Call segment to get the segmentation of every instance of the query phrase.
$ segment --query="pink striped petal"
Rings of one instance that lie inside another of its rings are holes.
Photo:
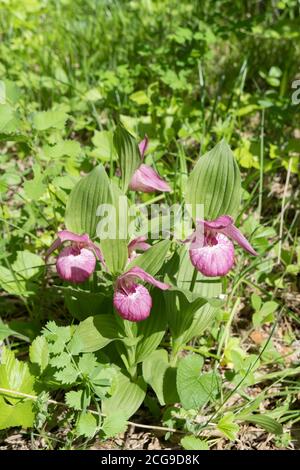
[[[58,237],[53,243],[46,253],[46,260],[47,260],[51,253],[61,246],[64,242],[69,241],[79,243],[86,243],[90,242],[90,240],[88,234],[78,235],[66,230],[62,230],[64,231],[59,231],[57,234]]]
[[[132,284],[128,292],[126,293],[122,290],[117,289],[114,294],[113,303],[115,308],[121,317],[127,320],[134,322],[138,322],[146,319],[150,314],[152,306],[152,299],[148,291],[144,286],[137,284]]]
[[[205,229],[219,230],[223,229],[227,227],[232,224],[233,224],[233,218],[227,215],[223,215],[212,221],[203,221]]]
[[[256,257],[258,254],[247,240],[243,234],[241,232],[235,225],[231,224],[219,231],[222,233],[231,238],[235,241],[245,250]]]
[[[148,138],[145,134],[145,138],[139,143],[139,148],[141,156],[142,160],[147,149],[149,140],[148,139]]]
[[[231,241],[223,234],[220,233],[215,235],[216,243],[211,245],[205,244],[201,247],[194,248],[190,248],[189,253],[191,261],[194,267],[204,275],[208,277],[225,276],[230,270],[234,263],[234,247]]]
[[[128,188],[135,191],[139,191],[147,193],[158,191],[167,192],[172,191],[170,187],[149,165],[141,164],[139,168],[135,172],[132,177],[131,181]]]
[[[133,252],[137,250],[143,251],[147,251],[151,246],[150,244],[146,243],[147,237],[145,236],[140,236],[132,240],[128,245],[128,250],[129,258]]]
[[[57,259],[56,265],[57,271],[59,275],[63,280],[74,283],[80,283],[86,281],[95,270],[96,260],[94,255],[91,250],[84,248],[79,248],[70,246],[63,249],[60,253]]]
[[[167,284],[159,281],[139,267],[135,266],[125,273],[118,278],[118,282],[121,282],[121,286],[124,280],[128,284],[127,280],[128,281],[130,281],[134,282],[134,280],[138,278],[162,290],[167,290],[170,286]]]

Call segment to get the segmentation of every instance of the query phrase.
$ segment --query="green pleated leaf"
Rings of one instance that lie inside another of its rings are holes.
[[[281,424],[270,417],[266,415],[260,414],[250,414],[242,418],[244,421],[252,423],[257,425],[263,428],[268,432],[277,435],[279,435],[283,433],[283,428]]]
[[[128,219],[128,201],[126,196],[115,184],[111,183],[112,204],[114,208],[114,213],[110,215],[115,219],[115,236],[112,238],[107,238],[101,241],[101,247],[106,264],[110,272],[115,275],[119,274],[123,271],[128,259],[128,239],[127,241],[128,233],[127,227]]]
[[[168,322],[171,332],[173,340],[179,346],[188,342],[194,337],[202,334],[210,325],[216,314],[220,302],[218,298],[222,291],[222,286],[219,278],[206,278],[197,272],[196,282],[192,294],[189,291],[194,272],[194,268],[190,261],[187,247],[183,246],[175,254],[170,262],[166,267],[166,272],[171,276],[172,272],[177,273],[172,281],[178,285],[169,290],[164,292]]]
[[[141,158],[137,142],[135,138],[129,133],[121,123],[119,123],[116,128],[113,139],[114,145],[119,159],[119,163],[122,175],[121,178],[122,190],[126,192],[129,184],[134,172],[138,168],[141,163]]]
[[[136,348],[136,363],[142,362],[146,358],[157,348],[164,337],[167,325],[167,321],[165,311],[165,304],[163,294],[159,289],[151,289],[151,295],[153,303],[150,315],[147,319],[137,324],[137,337],[141,338]]]
[[[129,264],[128,269],[134,266],[138,266],[145,270],[145,271],[153,276],[155,276],[160,269],[163,265],[165,261],[171,244],[170,240],[164,240],[157,243],[141,255],[137,257]]]
[[[204,215],[205,219],[210,220],[214,219],[221,215],[226,214],[236,217],[239,208],[241,195],[241,181],[239,168],[231,149],[223,138],[214,148],[199,159],[189,177],[187,185],[186,198],[186,203],[191,204],[194,218],[196,214],[195,210],[196,204],[204,204]]]
[[[97,218],[97,209],[100,204],[112,204],[112,197],[109,179],[102,164],[91,170],[93,171],[79,181],[78,181],[72,190],[68,199],[65,216],[65,224],[68,230],[78,234],[88,233],[91,238],[96,236]]]
[[[102,412],[108,416],[115,414],[116,410],[124,417],[128,419],[137,411],[145,398],[146,390],[146,385],[144,381],[141,377],[134,381],[120,372],[114,379],[112,396],[109,398],[102,401]]]

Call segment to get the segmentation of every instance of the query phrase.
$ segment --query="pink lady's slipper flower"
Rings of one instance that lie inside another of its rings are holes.
[[[161,282],[156,279],[139,267],[133,267],[123,274],[117,279],[113,302],[115,308],[121,317],[132,322],[138,322],[146,319],[150,314],[152,306],[152,299],[147,288],[142,285],[137,283],[137,279],[140,279],[149,283],[163,290],[167,290],[169,288],[168,284]]]
[[[128,250],[129,262],[133,259],[137,256],[138,256],[136,252],[137,250],[142,251],[147,251],[151,246],[150,244],[146,242],[147,238],[146,236],[140,236],[132,240],[128,245]]]
[[[228,237],[234,240],[246,251],[255,256],[258,254],[237,227],[233,223],[233,218],[227,215],[223,215],[212,221],[199,221],[193,235],[188,238],[192,241],[189,251],[191,261],[194,267],[204,275],[209,277],[222,276],[226,275],[231,269],[234,263],[234,248],[233,244]]]
[[[65,242],[71,242],[71,245],[62,249],[59,254],[56,263],[57,274],[64,280],[74,283],[81,283],[88,279],[95,269],[97,257],[104,265],[104,261],[100,250],[89,238],[88,234],[78,235],[66,230],[58,232],[58,238],[53,243],[46,254],[46,261],[52,252],[61,246]]]
[[[129,189],[142,192],[149,193],[156,191],[168,192],[172,190],[169,185],[149,166],[142,163],[133,175],[129,185]],[[148,144],[148,138],[146,137],[139,143],[139,148],[141,156],[142,162],[146,151]]]

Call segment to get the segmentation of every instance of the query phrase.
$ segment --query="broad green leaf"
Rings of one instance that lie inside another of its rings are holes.
[[[17,257],[16,261],[12,265],[15,271],[18,275],[20,279],[28,280],[32,278],[38,274],[42,266],[44,266],[44,261],[42,257],[27,250],[17,252]]]
[[[12,107],[10,105],[6,104],[0,104],[0,133],[7,134],[14,133],[18,131],[19,125],[19,121],[16,113]]]
[[[7,348],[3,348],[2,353],[0,369],[0,387],[12,392],[0,392],[0,429],[16,426],[21,426],[25,428],[32,426],[34,421],[33,404],[32,400],[16,396],[13,392],[19,392],[31,395],[35,395],[34,388],[34,377],[30,374],[29,369],[27,364],[16,359],[12,351],[8,350]]]
[[[44,182],[44,176],[41,172],[41,168],[37,165],[35,165],[33,169],[34,169],[34,178],[30,180],[26,180],[24,183],[24,189],[25,193],[28,198],[33,200],[36,201],[42,197],[45,193],[47,189],[47,185]]]
[[[256,311],[252,316],[252,320],[254,327],[257,327],[265,323],[271,322],[274,321],[274,314],[278,307],[278,303],[277,303],[273,301],[267,301],[261,306],[260,310]]]
[[[93,145],[96,147],[93,151],[93,155],[102,162],[107,162],[112,160],[110,159],[116,160],[116,151],[113,145],[113,135],[111,131],[95,131],[92,141]]]
[[[76,427],[76,434],[79,436],[83,436],[88,438],[92,438],[95,434],[97,430],[97,419],[95,415],[88,411],[86,412],[81,414]]]
[[[160,404],[165,405],[163,389],[163,378],[165,373],[169,366],[168,354],[166,350],[162,349],[158,349],[160,350],[153,351],[151,355],[146,358],[143,363],[143,376],[145,381],[152,387],[155,392]]]
[[[0,319],[0,341],[2,341],[11,335],[15,334],[17,333],[13,330],[6,324],[2,322],[1,317]]]
[[[151,102],[145,91],[141,90],[140,91],[134,92],[134,93],[130,95],[130,99],[139,105],[141,105],[150,104]]]
[[[143,376],[146,382],[152,387],[155,392],[159,402],[162,406],[173,403],[178,402],[179,398],[176,389],[176,369],[170,366],[167,351],[160,349],[152,352],[143,362]]]
[[[32,343],[29,349],[29,354],[30,360],[31,362],[39,365],[41,371],[42,373],[47,366],[49,361],[49,350],[47,341],[45,337],[43,336],[38,336]]]
[[[101,436],[103,432],[103,438],[107,439],[115,436],[126,431],[127,425],[127,420],[125,416],[118,411],[115,411],[115,413],[112,413],[108,416],[104,418],[101,431]]]
[[[1,266],[0,267],[0,286],[6,291],[11,294],[27,296],[32,295],[36,287],[32,280],[39,274],[42,266],[44,266],[44,261],[41,257],[26,250],[17,252],[17,260],[11,265],[11,269]]]
[[[119,123],[114,133],[113,141],[119,160],[120,167],[122,175],[121,177],[122,185],[122,189],[124,193],[126,192],[131,179],[135,171],[141,163],[141,158],[138,145],[135,138],[129,133],[121,123]]]
[[[68,114],[66,112],[59,110],[51,110],[47,111],[36,112],[33,116],[33,125],[38,131],[42,131],[47,130],[52,128],[61,130],[63,129],[68,118]]]
[[[17,85],[12,81],[8,80],[1,80],[0,83],[0,104],[10,103],[15,105],[18,101],[21,95],[21,91]]]
[[[145,252],[139,256],[133,259],[131,263],[129,264],[128,269],[134,266],[138,266],[145,270],[145,271],[154,277],[161,268],[166,260],[167,255],[169,251],[171,242],[167,239],[159,242],[154,245]]]
[[[207,442],[204,441],[200,439],[195,436],[184,436],[186,437],[182,438],[180,442],[182,446],[185,450],[209,450],[209,446],[208,446]]]
[[[66,305],[72,315],[77,319],[81,321],[86,319],[88,317],[94,315],[99,314],[103,305],[107,300],[107,298],[104,293],[98,292],[90,292],[90,290],[76,289],[70,286],[66,287],[61,287]]]
[[[141,377],[134,381],[122,373],[120,372],[114,379],[114,385],[112,395],[110,398],[103,400],[102,405],[103,413],[109,416],[117,411],[127,419],[129,419],[139,408],[145,398],[146,390],[146,385],[144,381]]]
[[[150,315],[147,319],[137,324],[137,336],[141,338],[136,347],[136,363],[142,362],[146,358],[158,347],[165,334],[167,323],[165,311],[165,304],[163,295],[161,291],[157,289],[152,289],[151,293],[153,304]]]
[[[79,142],[74,140],[61,140],[61,141],[51,146],[47,145],[43,147],[43,151],[46,157],[51,160],[60,158],[64,156],[68,156],[72,158],[73,158],[77,157],[80,153],[81,151],[81,147]]]
[[[227,438],[231,440],[235,440],[236,439],[239,428],[238,424],[235,421],[235,416],[232,412],[228,412],[221,418],[217,424],[217,426],[218,430],[222,432]]]
[[[98,165],[93,171],[76,183],[75,186],[71,192],[67,203],[65,217],[65,222],[67,229],[77,234],[88,233],[91,238],[95,237],[97,224],[97,209],[100,204],[111,204],[112,198],[109,180],[104,168],[102,165]]]
[[[219,390],[219,378],[215,372],[201,373],[204,362],[203,357],[196,355],[188,355],[180,360],[179,362],[177,374],[177,389],[182,404],[185,409],[199,409],[209,401],[214,400]]]
[[[173,339],[179,348],[181,344],[185,344],[196,336],[200,336],[211,323],[216,313],[220,303],[219,296],[222,291],[222,286],[219,279],[206,278],[197,272],[196,282],[192,293],[188,294],[194,273],[194,268],[191,264],[187,247],[181,247],[166,267],[166,272],[171,276],[175,273],[174,283],[176,282],[177,286],[169,290],[164,292],[168,321]]]
[[[113,340],[120,339],[119,335],[120,335],[117,324],[113,315],[107,314],[101,314],[93,317],[89,317],[79,324],[71,340],[70,347],[73,354],[77,354],[80,352],[93,352],[103,348]]]
[[[195,209],[197,204],[203,204],[205,219],[210,220],[214,219],[221,215],[227,214],[236,217],[239,208],[241,195],[241,181],[239,168],[234,156],[230,148],[223,138],[211,151],[200,157],[189,177],[187,186],[186,197],[186,202],[192,205],[193,216],[197,215]]]
[[[115,216],[115,223],[116,231],[114,239],[111,237],[101,241],[101,247],[106,264],[110,272],[115,275],[123,272],[128,259],[128,243],[127,239],[128,235],[127,225],[128,221],[128,201],[126,196],[115,184],[111,184],[112,203],[115,210],[115,213],[111,210],[113,218]]]
[[[280,423],[274,419],[266,415],[260,414],[249,414],[245,416],[243,416],[237,415],[237,419],[243,419],[243,421],[249,422],[255,424],[262,427],[263,428],[268,432],[277,435],[279,435],[283,433],[283,428],[281,424],[282,423]]]

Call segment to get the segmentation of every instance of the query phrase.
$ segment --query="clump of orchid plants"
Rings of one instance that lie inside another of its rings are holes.
[[[156,389],[148,372],[149,361],[156,361],[159,355],[164,364],[169,353],[161,348],[161,343],[166,331],[170,336],[170,354],[168,367],[176,368],[180,350],[209,326],[224,298],[222,278],[235,268],[235,242],[252,256],[257,256],[257,252],[234,223],[234,216],[238,210],[240,202],[240,177],[236,161],[226,142],[222,141],[210,152],[200,158],[187,181],[186,201],[193,208],[197,204],[205,203],[203,217],[192,219],[190,236],[175,240],[175,221],[169,232],[174,239],[154,240],[149,231],[121,238],[102,239],[102,235],[95,230],[96,207],[95,199],[101,204],[111,204],[111,214],[117,212],[121,218],[121,226],[127,205],[114,209],[120,195],[132,206],[134,200],[147,200],[151,192],[171,192],[171,186],[154,169],[142,162],[148,146],[148,137],[139,144],[122,128],[118,135],[119,170],[112,182],[108,177],[104,167],[100,165],[76,185],[69,196],[66,212],[66,230],[59,231],[56,239],[46,253],[46,260],[57,250],[56,266],[57,274],[65,284],[63,290],[68,308],[77,319],[83,317],[78,329],[77,348],[82,344],[85,351],[96,351],[112,343],[115,352],[110,359],[113,363],[117,353],[123,362],[127,373],[135,383],[143,379]],[[148,363],[143,378],[139,375],[138,363]],[[132,191],[138,191],[137,197],[132,197]],[[219,185],[221,190],[212,193]],[[168,384],[169,388],[174,388],[174,384]]]

